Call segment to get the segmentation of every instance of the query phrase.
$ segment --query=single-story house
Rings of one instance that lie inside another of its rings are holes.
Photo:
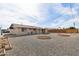
[[[11,24],[9,28],[10,34],[19,34],[17,35],[26,34],[41,34],[48,33],[48,30],[47,29],[34,26],[25,25],[19,24]]]

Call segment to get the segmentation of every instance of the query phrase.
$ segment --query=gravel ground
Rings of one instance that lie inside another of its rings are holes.
[[[79,33],[71,34],[70,35],[72,36],[68,37],[58,35],[58,33],[51,33],[53,34],[49,34],[47,35],[51,37],[51,39],[46,40],[42,40],[37,38],[38,35],[34,35],[26,36],[17,37],[9,38],[10,41],[13,47],[13,49],[8,51],[7,52],[6,56],[79,56]]]

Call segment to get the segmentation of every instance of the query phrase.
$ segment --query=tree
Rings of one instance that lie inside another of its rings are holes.
[[[69,29],[77,29],[74,27],[69,27]]]

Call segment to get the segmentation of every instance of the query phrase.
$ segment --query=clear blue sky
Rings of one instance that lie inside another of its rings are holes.
[[[37,3],[33,4],[35,3],[31,4],[33,3],[23,4],[24,3],[20,4],[9,4],[11,3],[7,4],[4,4],[0,3],[0,26],[3,28],[7,28],[11,25],[9,24],[16,23],[30,25],[32,25],[42,27],[56,28],[61,27],[61,28],[66,27],[68,27],[73,26],[73,22],[77,23],[76,24],[76,27],[79,28],[79,4],[77,3]],[[72,8],[72,9],[71,11],[70,4]]]

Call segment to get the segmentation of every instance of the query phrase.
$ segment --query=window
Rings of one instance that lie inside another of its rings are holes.
[[[22,28],[21,31],[24,32],[25,30],[25,28]]]

